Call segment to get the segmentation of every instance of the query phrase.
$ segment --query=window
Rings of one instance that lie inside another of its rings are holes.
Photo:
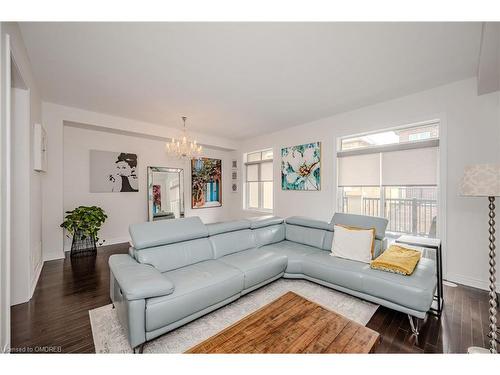
[[[273,152],[272,149],[266,150],[249,153],[245,155],[245,175],[244,198],[244,207],[247,209],[252,209],[270,211],[273,209]]]
[[[411,126],[397,129],[361,135],[341,138],[340,145],[340,150],[343,151],[359,149],[367,149],[382,146],[408,143],[439,138],[439,127],[437,121],[420,125]]]
[[[438,212],[438,175],[439,145],[439,124],[435,121],[424,124],[369,134],[340,138],[337,156],[338,175],[337,206],[340,212],[386,217],[389,221],[388,231],[400,234],[404,233],[422,236],[435,237]]]
[[[431,132],[430,132],[426,131],[428,132],[423,132],[411,134],[409,136],[409,141],[416,141],[423,140],[431,138]]]

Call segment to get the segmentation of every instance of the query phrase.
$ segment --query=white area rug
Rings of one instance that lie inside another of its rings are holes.
[[[379,306],[331,289],[303,280],[280,279],[241,298],[211,313],[147,343],[144,348],[144,353],[181,353],[212,336],[265,305],[275,300],[287,292],[292,291],[306,298],[365,326]],[[89,311],[89,312],[96,353],[132,353],[132,349],[129,344],[125,332],[120,325],[116,311],[111,304]]]

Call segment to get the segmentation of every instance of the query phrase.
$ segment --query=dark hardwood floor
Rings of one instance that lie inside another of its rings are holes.
[[[11,307],[12,352],[45,352],[94,353],[94,348],[88,310],[110,303],[108,257],[113,254],[127,252],[128,244],[121,244],[102,247],[96,256],[50,261],[45,263],[33,297],[29,302]],[[487,346],[488,318],[488,295],[485,291],[463,286],[453,288],[444,286],[445,307],[441,318],[430,315],[422,326],[418,341],[411,333],[407,315],[380,306],[367,325],[381,334],[381,341],[376,350],[377,353],[464,353],[470,345]]]
[[[100,247],[96,256],[73,258],[67,257],[63,260],[57,260],[45,262],[36,288],[32,299],[26,303],[11,307],[11,346],[13,352],[32,352],[45,351],[79,353],[94,353],[94,347],[89,317],[88,310],[110,303],[109,290],[109,276],[108,259],[110,255],[118,253],[127,253],[128,244],[121,244]]]

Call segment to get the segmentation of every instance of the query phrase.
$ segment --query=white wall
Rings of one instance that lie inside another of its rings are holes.
[[[15,61],[30,96],[29,121],[29,127],[23,134],[23,144],[28,146],[28,153],[31,149],[33,123],[41,121],[41,102],[39,93],[31,71],[30,64],[19,29],[16,23],[10,23],[1,22],[0,27],[0,106],[1,144],[0,148],[2,165],[0,177],[2,214],[0,218],[1,229],[0,234],[0,324],[0,351],[9,351],[10,345],[10,310],[11,298],[10,293],[11,277],[14,272],[22,273],[24,279],[29,280],[30,286],[30,292],[28,298],[32,295],[42,264],[41,231],[41,183],[40,176],[31,169],[32,157],[28,164],[29,170],[22,170],[27,176],[28,192],[24,198],[29,204],[29,219],[24,225],[27,248],[23,249],[30,259],[18,270],[11,270],[10,255],[10,238],[11,227],[7,207],[11,198],[8,191],[15,190],[17,186],[10,186],[11,181],[6,176],[10,167],[5,163],[9,160],[6,156],[6,152],[9,152],[8,137],[10,126],[10,104],[7,100],[10,96],[10,66],[11,54]],[[6,45],[7,34],[10,40],[10,52]]]
[[[25,173],[27,177],[23,184],[28,184],[27,194],[26,197],[29,207],[29,219],[24,225],[24,234],[28,239],[27,244],[29,248],[25,250],[29,253],[29,262],[28,269],[24,270],[13,270],[13,272],[21,272],[29,274],[30,286],[30,292],[28,298],[31,298],[42,267],[42,237],[41,224],[42,220],[41,187],[41,177],[40,173],[33,170],[33,157],[32,153],[33,127],[35,123],[40,123],[42,119],[40,94],[33,75],[30,63],[19,28],[17,23],[2,23],[2,43],[5,34],[9,34],[13,59],[14,59],[23,81],[29,92],[30,107],[29,122],[29,129],[25,129],[19,144],[26,148],[27,156],[30,160],[24,166],[25,170],[21,171],[14,170],[13,173]],[[15,213],[15,201],[12,207]],[[23,298],[22,302],[28,299]],[[13,185],[13,189],[18,188]]]
[[[64,133],[69,127],[63,123],[85,124],[90,129],[100,129],[85,133],[85,129],[70,129],[89,135],[85,142],[90,147],[94,143],[100,145],[100,149],[121,151],[123,145],[130,145],[127,149],[132,150],[137,149],[143,151],[137,153],[141,159],[141,152],[145,155],[144,163],[152,163],[159,167],[163,160],[166,164],[164,150],[164,140],[157,140],[179,135],[178,129],[174,129],[163,126],[45,102],[41,104],[43,109],[43,123],[47,131],[48,153],[48,170],[42,178],[43,194],[42,200],[43,208],[43,252],[44,260],[58,259],[64,257],[64,232],[59,226],[63,220],[66,205],[71,206],[96,202],[97,195],[88,196],[88,183],[82,181],[82,186],[86,186],[87,192],[78,190],[80,195],[71,195],[71,191],[65,191],[65,140]],[[136,210],[130,218],[120,224],[110,219],[103,231],[103,237],[112,240],[128,238],[128,223],[147,219],[146,193],[139,192],[137,196],[144,202],[133,201]],[[207,154],[220,155],[231,155],[239,147],[239,143],[224,138],[197,134],[196,137],[202,144],[210,146],[212,150],[206,150]],[[224,182],[227,193],[223,191],[224,207],[196,210],[197,215],[207,222],[224,220],[230,217],[231,211],[229,210],[231,197],[229,191],[229,171]],[[110,213],[117,217],[114,209],[122,198],[113,196],[101,203],[109,205]],[[186,207],[190,206],[188,196],[190,189],[185,190]],[[145,165],[140,169],[143,176],[141,182],[145,180]],[[79,159],[75,162],[81,167],[86,163]],[[82,156],[89,157],[81,149]],[[229,168],[229,160],[223,164]],[[74,139],[74,144],[78,145],[78,139]],[[65,202],[66,193],[70,194]],[[82,175],[89,176],[84,171]],[[191,214],[187,209],[185,214]],[[104,138],[108,142],[101,142]],[[186,179],[190,178],[187,172]],[[112,203],[115,199],[116,206]],[[121,227],[116,228],[114,224]]]
[[[10,237],[9,233],[10,217],[10,191],[9,187],[10,183],[8,163],[10,159],[7,157],[10,153],[7,139],[8,140],[10,136],[7,124],[9,123],[9,111],[7,110],[10,105],[8,98],[10,90],[10,56],[7,56],[8,47],[6,35],[4,33],[4,24],[0,22],[0,127],[0,204],[1,208],[0,213],[0,352],[5,353],[9,352],[10,348]]]
[[[11,192],[12,201],[11,208],[11,250],[11,273],[11,305],[17,304],[28,301],[31,297],[31,280],[33,269],[31,262],[30,225],[30,200],[25,198],[30,196],[30,137],[29,114],[29,91],[19,88],[11,88],[11,137],[12,141],[11,158],[12,165],[11,178],[13,188]]]
[[[499,92],[477,97],[476,79],[469,79],[401,98],[337,115],[245,141],[239,153],[240,159],[242,153],[272,147],[275,155],[274,170],[274,214],[280,216],[301,215],[329,221],[335,210],[336,182],[336,139],[341,136],[387,128],[438,118],[442,125],[441,143],[443,172],[440,184],[446,199],[441,209],[445,214],[443,237],[446,257],[445,262],[446,277],[451,280],[473,286],[485,288],[488,282],[487,275],[488,266],[487,199],[458,197],[458,185],[465,165],[470,163],[491,162],[500,162],[500,137]],[[282,191],[280,185],[280,148],[314,141],[322,141],[321,192]],[[241,192],[238,196],[238,207],[234,213],[235,216],[248,216],[256,213],[242,211]]]
[[[222,207],[191,210],[190,194],[191,188],[190,161],[167,157],[165,150],[165,145],[162,141],[79,128],[70,126],[64,126],[64,160],[63,179],[64,211],[70,210],[80,205],[98,205],[106,211],[108,218],[100,233],[100,238],[106,240],[106,244],[124,242],[129,241],[128,227],[132,223],[148,221],[147,182],[147,166],[184,168],[184,185],[185,216],[198,216],[206,223],[228,220],[231,218],[232,196],[230,192],[230,168],[231,153],[225,151],[205,149],[203,156],[222,159],[223,171]],[[89,153],[91,149],[100,150],[136,153],[138,157],[138,170],[139,192],[135,193],[89,193]],[[71,240],[65,236],[65,250],[70,250]]]

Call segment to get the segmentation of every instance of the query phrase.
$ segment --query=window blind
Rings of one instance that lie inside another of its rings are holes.
[[[380,186],[380,153],[375,153],[373,154],[367,154],[338,157],[338,186]]]
[[[245,181],[244,189],[245,203],[243,207],[253,209],[272,210],[273,206],[273,151],[270,149],[268,150],[253,152],[246,155],[245,170]]]
[[[382,161],[382,185],[387,186],[413,186],[424,185],[426,186],[437,185],[438,171],[438,147],[427,147],[425,148],[411,149],[405,150],[386,152],[381,153]]]
[[[268,162],[263,162],[261,165],[261,181],[272,181],[273,179],[273,165],[272,161]]]
[[[338,161],[338,187],[355,186],[436,186],[438,183],[438,159],[439,147],[424,147],[422,148],[414,148],[382,152],[357,154],[351,155],[339,154]]]
[[[255,181],[255,182],[259,181],[259,165],[257,164],[246,165],[246,180],[250,182],[251,181]]]

